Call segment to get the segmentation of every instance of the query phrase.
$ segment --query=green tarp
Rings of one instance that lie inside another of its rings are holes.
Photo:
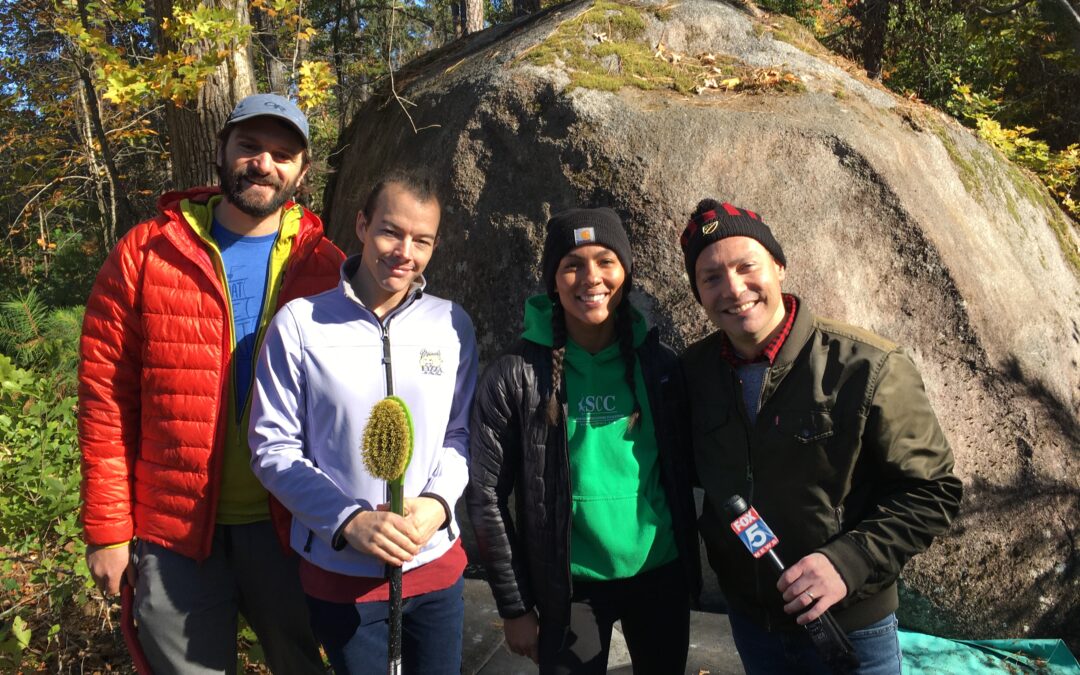
[[[1027,640],[955,640],[901,630],[899,636],[903,657],[903,672],[907,675],[920,675],[1012,673],[1018,675],[1033,673],[1052,675],[1080,675],[1080,665],[1064,643],[1055,639]]]

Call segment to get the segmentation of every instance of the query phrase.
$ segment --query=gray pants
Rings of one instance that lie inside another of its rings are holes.
[[[298,557],[285,555],[269,521],[243,525],[216,525],[210,556],[201,563],[151,543],[140,541],[136,553],[137,579],[134,610],[141,644],[155,674],[205,675],[237,672],[237,614],[242,613],[257,635],[271,671],[280,674],[322,674],[326,672],[310,627],[307,608],[297,574]]]

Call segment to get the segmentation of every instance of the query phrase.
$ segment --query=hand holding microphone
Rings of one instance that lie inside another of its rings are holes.
[[[812,553],[785,570],[781,575],[776,587],[781,593],[785,602],[784,611],[789,614],[801,613],[796,617],[796,623],[804,625],[816,619],[832,606],[847,596],[847,586],[827,557],[819,553]]]
[[[795,619],[806,628],[815,647],[825,663],[836,673],[848,673],[858,668],[859,662],[853,646],[828,610],[829,606],[846,596],[846,586],[830,562],[822,554],[810,554],[787,571],[774,550],[779,540],[752,507],[740,495],[734,495],[723,504],[732,529],[755,558],[766,557],[781,576],[777,586],[783,592],[786,613],[794,613],[807,606],[812,608]],[[821,596],[816,596],[811,589],[820,586]],[[814,606],[821,601],[821,607]]]

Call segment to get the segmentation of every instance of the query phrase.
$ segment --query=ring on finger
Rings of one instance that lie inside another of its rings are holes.
[[[811,603],[815,601],[815,597],[809,590],[805,590],[804,593],[810,600]]]

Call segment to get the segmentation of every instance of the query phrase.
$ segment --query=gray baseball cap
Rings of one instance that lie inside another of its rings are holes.
[[[232,111],[225,123],[226,128],[236,123],[259,116],[269,116],[278,118],[288,123],[297,130],[303,139],[306,148],[309,144],[309,125],[306,117],[292,101],[280,95],[274,94],[255,94],[242,99]]]

